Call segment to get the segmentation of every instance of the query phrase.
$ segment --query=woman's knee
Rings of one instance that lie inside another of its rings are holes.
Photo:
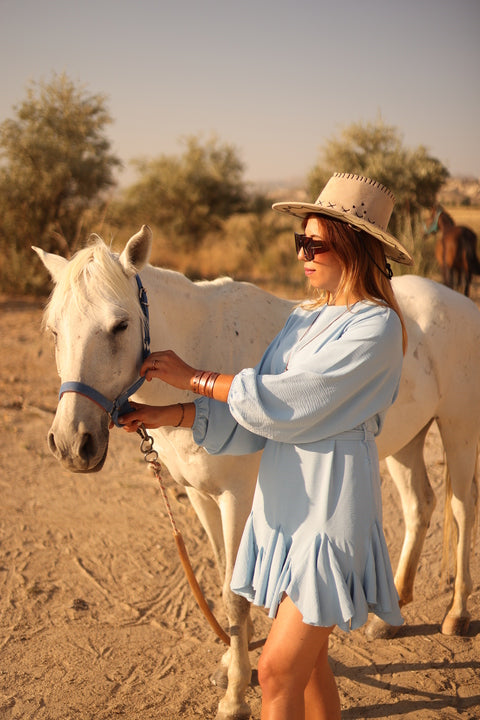
[[[285,691],[290,688],[295,688],[302,691],[307,679],[299,678],[287,658],[283,656],[281,652],[266,652],[264,651],[259,659],[257,669],[259,684],[264,694],[274,695]],[[303,687],[296,687],[301,685]]]
[[[257,669],[259,684],[263,692],[268,691],[273,691],[277,686],[280,687],[284,686],[283,680],[284,678],[284,671],[278,661],[278,655],[277,657],[272,653],[263,651],[259,659]]]

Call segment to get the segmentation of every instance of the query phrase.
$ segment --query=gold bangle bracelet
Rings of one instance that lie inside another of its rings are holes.
[[[203,372],[199,381],[198,386],[197,392],[198,394],[205,395],[205,387],[208,380],[210,376],[210,372],[206,371],[204,372]]]
[[[197,371],[194,376],[191,383],[193,392],[198,394],[198,386],[201,378],[204,372],[205,371]]]
[[[180,419],[176,425],[173,427],[180,427],[182,422],[183,422],[185,413],[185,407],[183,403],[179,403],[181,410],[181,415]]]
[[[191,382],[191,386],[194,393],[206,396],[206,397],[213,398],[213,389],[216,381],[220,373],[212,371],[198,371],[194,376]]]
[[[212,372],[209,377],[206,383],[205,388],[205,395],[210,398],[213,398],[213,394],[215,383],[219,376],[219,373],[213,372]]]

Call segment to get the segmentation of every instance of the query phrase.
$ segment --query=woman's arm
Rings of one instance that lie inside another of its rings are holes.
[[[155,377],[179,389],[190,390],[198,394],[205,395],[226,404],[231,384],[234,376],[207,371],[199,371],[185,363],[172,351],[159,351],[151,354],[144,362],[140,371],[140,375],[145,377],[149,383]],[[135,432],[141,423],[147,429],[151,429],[164,426],[193,428],[196,414],[195,403],[183,403],[166,406],[152,406],[131,402],[134,411],[124,415],[120,419],[120,423],[127,432]]]
[[[182,403],[166,406],[154,406],[131,402],[130,403],[134,410],[120,417],[119,421],[123,428],[129,433],[137,431],[139,425],[143,425],[147,429],[152,429],[165,426],[192,428],[195,418],[195,403]]]
[[[139,373],[149,382],[154,378],[162,380],[170,385],[180,389],[193,391],[197,394],[205,395],[221,402],[227,402],[228,394],[235,375],[220,374],[208,371],[200,371],[188,365],[172,350],[153,352],[144,362]]]

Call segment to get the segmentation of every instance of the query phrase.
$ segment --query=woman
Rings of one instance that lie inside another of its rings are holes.
[[[166,425],[192,427],[195,441],[212,453],[240,454],[264,449],[252,509],[244,530],[231,583],[232,590],[269,609],[273,623],[257,668],[262,692],[262,720],[340,718],[340,704],[336,683],[328,662],[328,639],[336,624],[346,631],[363,625],[370,610],[391,624],[402,623],[381,521],[380,477],[374,436],[380,432],[386,412],[397,395],[406,340],[405,326],[390,285],[391,270],[385,256],[409,265],[412,261],[405,249],[386,230],[394,202],[391,192],[375,181],[349,174],[334,174],[315,203],[277,203],[272,208],[303,218],[303,234],[295,234],[296,255],[317,298],[296,308],[257,366],[233,376],[191,368],[170,351],[153,353],[144,363],[141,371],[150,382],[154,377],[203,396],[191,403],[160,407],[134,405],[135,411],[123,417],[126,431],[134,431],[141,422],[148,428]]]

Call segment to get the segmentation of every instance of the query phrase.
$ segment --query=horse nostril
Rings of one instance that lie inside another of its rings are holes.
[[[51,452],[55,455],[57,452],[57,448],[54,434],[51,430],[48,434],[47,439],[48,446]]]
[[[81,442],[79,446],[79,455],[82,460],[88,461],[95,453],[94,442],[93,437],[89,432],[85,432],[82,437]]]

